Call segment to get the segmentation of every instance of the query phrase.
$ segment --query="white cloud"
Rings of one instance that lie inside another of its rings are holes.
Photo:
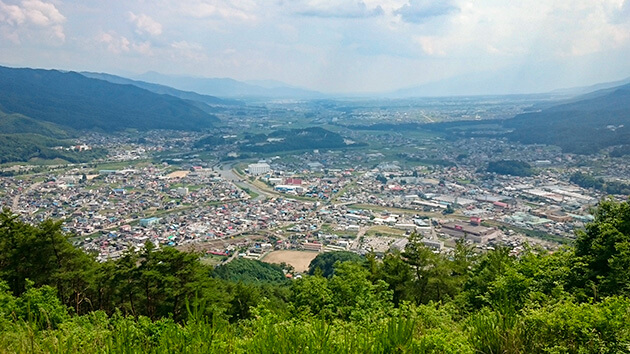
[[[136,33],[141,34],[148,34],[153,36],[157,36],[162,34],[162,25],[150,17],[144,14],[137,15],[130,11],[128,14],[129,21],[136,26]]]
[[[114,33],[102,33],[97,39],[98,41],[107,45],[107,50],[114,54],[119,54],[125,52],[129,52],[130,50],[131,42],[127,38],[123,36],[119,36]]]
[[[424,23],[434,18],[458,12],[459,10],[458,6],[451,1],[443,0],[409,0],[409,2],[395,11],[394,14],[399,15],[404,21],[414,23]]]
[[[383,8],[379,5],[369,6],[363,1],[343,1],[321,0],[309,0],[311,1],[297,2],[293,3],[295,13],[304,16],[327,18],[366,18],[380,16],[384,14]]]
[[[203,47],[199,44],[197,43],[193,43],[186,41],[177,41],[172,43],[171,42],[171,47],[175,49],[186,50],[202,50]]]
[[[253,1],[243,0],[239,1],[217,0],[183,0],[175,3],[178,10],[188,16],[196,18],[209,18],[233,20],[246,21],[255,21],[257,17],[256,13],[258,9],[257,4]]]
[[[66,38],[63,25],[66,19],[60,12],[53,3],[49,3],[38,0],[24,0],[17,4],[8,4],[0,0],[0,26],[2,27],[0,33],[4,33],[15,41],[19,41],[21,36],[40,37],[42,32],[48,34],[46,37],[63,42]]]
[[[487,56],[490,60],[497,57],[522,57],[529,60],[542,60],[585,55],[630,45],[630,28],[625,24],[612,22],[606,1],[583,0],[579,1],[556,0],[545,2],[500,2],[496,3],[478,2],[467,2],[458,4],[459,11],[448,14],[440,23],[442,27],[437,33],[425,34],[413,34],[412,38],[426,54],[459,58]],[[427,32],[435,28],[421,27],[421,32]],[[618,6],[618,11],[622,11],[624,6]]]
[[[154,49],[150,41],[146,41],[136,42],[116,33],[112,31],[113,32],[102,33],[97,36],[96,41],[104,44],[108,52],[117,55],[127,53],[140,54],[144,56],[152,56],[154,53]]]
[[[431,36],[418,36],[413,38],[414,42],[420,45],[421,49],[426,55],[433,56],[445,56],[446,52],[444,46],[445,43],[439,38]]]
[[[192,42],[184,41],[175,41],[170,44],[169,53],[172,60],[180,60],[183,58],[190,61],[197,62],[201,62],[208,59],[207,55],[203,52],[203,47],[201,44]]]
[[[160,0],[153,2],[138,0],[104,2],[100,0],[0,0],[0,61],[72,68],[74,64],[86,68],[132,71],[150,70],[253,79],[274,78],[323,90],[374,90],[412,85],[475,72],[494,72],[516,67],[514,76],[526,77],[517,68],[536,67],[554,74],[546,63],[551,62],[558,67],[574,68],[573,62],[599,62],[598,67],[627,77],[630,73],[625,62],[630,55],[630,0],[483,0]],[[51,43],[66,43],[53,55],[46,50]]]
[[[0,21],[5,22],[13,26],[21,25],[26,20],[26,16],[22,8],[16,5],[10,5],[3,3],[5,2],[0,1]]]
[[[151,42],[147,41],[143,41],[145,42],[132,43],[132,49],[136,52],[144,55],[147,56],[153,55],[153,50]]]

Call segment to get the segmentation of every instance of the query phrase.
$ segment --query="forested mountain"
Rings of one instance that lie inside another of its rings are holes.
[[[630,83],[616,88],[610,88],[585,95],[574,101],[545,109],[539,112],[521,114],[512,119],[504,121],[505,127],[515,130],[507,136],[524,143],[539,143],[557,145],[567,152],[588,154],[596,152],[603,148],[618,145],[626,145],[630,143]]]
[[[82,72],[80,74],[87,77],[106,81],[117,84],[130,85],[145,89],[152,92],[160,94],[165,94],[183,99],[205,103],[211,105],[236,105],[240,102],[228,99],[223,99],[213,96],[199,94],[195,92],[178,90],[171,87],[142,81],[133,80],[118,76],[104,73]]]
[[[0,67],[0,110],[8,114],[18,113],[38,121],[53,123],[63,128],[79,130],[98,130],[110,132],[133,128],[142,130],[155,129],[198,130],[211,127],[217,118],[205,112],[191,103],[169,95],[161,95],[130,85],[121,85],[89,78],[74,72],[63,72],[55,70],[23,69]]]

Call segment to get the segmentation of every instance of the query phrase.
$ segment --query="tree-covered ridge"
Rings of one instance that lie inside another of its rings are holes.
[[[0,67],[0,110],[8,114],[18,113],[35,120],[52,123],[62,127],[77,130],[97,130],[112,132],[132,128],[143,130],[153,129],[198,130],[211,127],[217,118],[205,112],[191,103],[173,96],[157,94],[131,85],[121,85],[86,77],[74,72],[62,72],[54,70],[20,69]]]
[[[267,283],[269,284],[287,282],[287,279],[283,270],[279,265],[266,263],[244,258],[238,258],[228,263],[214,268],[214,275],[219,278],[235,282],[252,283]]]
[[[504,126],[514,130],[508,137],[524,143],[539,143],[559,146],[566,152],[585,154],[595,153],[601,149],[611,146],[627,144],[630,139],[630,83],[613,89],[605,90],[599,95],[587,95],[573,102],[545,109],[539,112],[521,114],[512,119],[505,121]]]
[[[362,146],[365,144],[347,144],[345,140],[340,134],[318,127],[309,127],[311,128],[284,130],[275,131],[269,134],[259,134],[246,136],[247,142],[241,145],[241,150],[249,152],[271,153],[274,152],[310,149],[323,149],[340,148],[350,146]]]
[[[61,127],[53,123],[40,121],[18,114],[6,114],[0,110],[0,163],[24,161],[34,158],[48,159],[50,160],[58,158],[72,163],[85,162],[106,156],[107,152],[103,149],[95,149],[88,151],[79,152],[68,150],[60,150],[52,149],[52,147],[72,145],[67,139],[75,135],[72,129]]]
[[[328,278],[332,276],[334,272],[335,268],[335,264],[338,262],[342,263],[348,261],[361,262],[364,258],[353,252],[345,251],[337,251],[335,252],[330,252],[322,253],[318,255],[310,262],[309,267],[308,273],[311,275],[319,274],[323,276]]]
[[[194,146],[198,148],[206,147],[213,148],[215,147],[226,143],[226,139],[221,136],[209,135],[195,142]]]
[[[367,353],[621,353],[630,351],[630,202],[603,201],[595,214],[595,221],[576,233],[576,246],[550,253],[530,248],[519,254],[504,247],[481,255],[461,243],[450,253],[433,253],[412,236],[403,252],[342,261],[343,253],[319,258],[335,265],[332,274],[325,278],[318,270],[293,281],[248,283],[241,280],[243,275],[260,280],[271,269],[248,261],[234,264],[235,280],[230,280],[229,268],[215,270],[200,263],[197,255],[182,253],[170,248],[155,249],[150,243],[141,252],[130,252],[120,259],[99,264],[91,257],[71,247],[58,224],[49,220],[37,226],[26,225],[6,210],[0,217],[0,347],[9,352],[130,352]]]
[[[36,134],[0,134],[0,163],[4,163],[18,161],[27,161],[32,158],[51,159],[59,158],[73,163],[86,162],[96,158],[102,158],[106,156],[107,152],[105,149],[99,148],[81,152],[68,150],[63,150],[51,149],[55,146],[68,145],[67,142],[52,138],[50,138]]]
[[[499,161],[493,161],[488,164],[486,171],[504,175],[523,176],[530,176],[534,174],[531,165],[523,161],[511,160],[501,160]]]
[[[570,177],[570,181],[584,188],[591,188],[605,192],[607,194],[619,194],[630,195],[630,185],[619,181],[611,181],[607,182],[602,178],[597,178],[587,174],[580,172],[576,172]]]
[[[0,131],[3,134],[36,134],[44,137],[62,139],[71,137],[73,134],[66,127],[65,129],[52,123],[40,121],[30,118],[20,114],[7,114],[1,111],[0,112]]]

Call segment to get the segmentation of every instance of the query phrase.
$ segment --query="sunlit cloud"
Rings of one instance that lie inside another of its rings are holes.
[[[297,2],[293,4],[295,13],[303,16],[327,18],[366,18],[384,15],[384,9],[379,5],[372,7],[368,7],[365,2],[361,1],[322,1],[312,0],[314,1]]]
[[[66,38],[63,25],[66,19],[53,3],[49,3],[38,0],[24,0],[17,4],[10,4],[0,1],[0,33],[4,33],[8,38],[15,42],[20,40],[23,35],[32,37],[46,34],[45,38],[50,38],[60,42],[64,42]]]
[[[129,21],[132,22],[136,27],[136,32],[139,34],[148,34],[154,36],[159,36],[162,32],[162,25],[150,17],[144,14],[137,15],[132,12],[128,12]]]

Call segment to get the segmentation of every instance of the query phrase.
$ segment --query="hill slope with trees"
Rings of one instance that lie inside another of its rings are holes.
[[[339,134],[319,127],[310,127],[308,128],[300,129],[280,130],[272,132],[268,135],[264,134],[259,134],[246,136],[246,140],[240,145],[240,149],[245,152],[271,153],[285,151],[311,149],[329,149],[351,147],[365,146],[365,143],[347,143],[345,138]]]
[[[195,130],[210,128],[219,119],[207,113],[193,104],[173,96],[157,94],[131,85],[120,85],[96,79],[91,79],[74,72],[63,72],[54,70],[20,69],[0,67],[0,110],[8,114],[20,114],[37,121],[52,123],[62,128],[76,130],[100,130],[106,132],[112,132],[132,128],[142,130],[156,129]]]
[[[596,152],[603,148],[618,145],[627,145],[630,141],[630,83],[614,88],[585,95],[572,102],[548,108],[538,112],[521,114],[512,119],[504,121],[505,127],[515,130],[507,136],[524,143],[540,143],[560,146],[566,152],[585,154]]]

